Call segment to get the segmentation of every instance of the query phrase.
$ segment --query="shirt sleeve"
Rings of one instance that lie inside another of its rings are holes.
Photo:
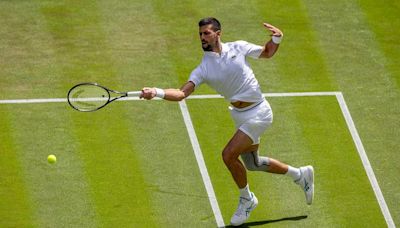
[[[204,79],[203,74],[204,76],[202,69],[200,65],[196,67],[191,73],[188,81],[190,81],[194,83],[195,84],[195,88],[197,88],[203,83]]]
[[[239,44],[246,57],[248,56],[254,58],[254,59],[258,59],[261,54],[263,50],[263,47],[259,45],[253,44],[246,41],[238,41]]]

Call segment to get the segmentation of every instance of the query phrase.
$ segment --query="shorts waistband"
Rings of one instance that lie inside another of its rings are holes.
[[[251,105],[244,108],[237,108],[231,105],[229,107],[230,110],[234,110],[240,112],[242,112],[250,110],[254,108],[267,100],[263,99],[259,101],[254,103],[254,104]]]

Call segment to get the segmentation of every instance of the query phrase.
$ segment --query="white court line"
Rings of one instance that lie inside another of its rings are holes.
[[[184,120],[189,136],[193,149],[200,171],[208,196],[214,215],[218,227],[225,227],[225,225],[222,216],[212,184],[206,167],[200,146],[194,129],[188,109],[185,100],[179,102],[180,107]]]
[[[392,218],[389,210],[377,180],[364,148],[356,128],[345,101],[342,93],[336,93],[336,97],[339,104],[342,112],[355,144],[363,165],[368,177],[371,184],[376,197],[387,224],[389,228],[394,228],[395,226],[394,222]]]
[[[262,95],[269,97],[287,97],[310,96],[335,96],[338,102],[341,109],[349,130],[351,134],[361,160],[368,177],[373,190],[376,197],[382,213],[389,228],[394,228],[395,225],[387,205],[373,170],[366,153],[354,123],[344,99],[342,92],[307,92],[305,93],[267,93]],[[222,96],[216,95],[199,95],[191,97],[194,99],[217,98],[223,98]]]
[[[67,99],[65,98],[49,98],[47,99],[16,99],[4,100],[0,100],[0,104],[19,104],[36,103],[60,103],[67,102]]]
[[[0,104],[16,104],[37,103],[60,103],[67,102],[67,98],[40,98],[38,99],[12,99],[0,100]],[[334,96],[339,92],[293,92],[289,93],[264,93],[263,95],[267,97],[282,97],[315,96]],[[188,99],[203,99],[224,98],[221,96],[216,94],[213,94],[209,95],[192,95],[187,98]],[[117,100],[119,101],[140,100],[138,97],[127,97]],[[159,98],[155,98],[155,100],[162,100]]]
[[[293,97],[316,96],[335,96],[338,102],[356,147],[359,155],[372,187],[377,200],[387,224],[391,228],[395,227],[392,217],[389,210],[370,163],[368,159],[367,155],[347,106],[342,93],[340,92],[295,92],[293,93],[264,93],[263,95],[267,97]],[[58,103],[67,102],[66,98],[52,98],[48,99],[24,99],[4,100],[0,100],[0,104],[13,104],[36,103]],[[208,193],[218,225],[224,224],[218,206],[207,170],[205,170],[204,174],[207,174],[203,179],[205,185],[207,185],[204,178],[210,183],[212,192]],[[192,142],[193,148],[198,148],[196,153],[200,152],[199,158],[203,165],[198,162],[200,169],[204,165],[205,168],[204,160],[202,156],[199,144],[197,140],[186,104],[183,102],[189,121],[187,127],[188,131],[189,135],[193,134],[195,138],[195,142]],[[192,95],[186,99],[206,99],[223,98],[221,95]],[[139,100],[139,97],[127,97],[120,100]],[[182,102],[180,102],[182,113],[183,114],[184,112],[182,108]],[[189,131],[193,131],[191,134]]]

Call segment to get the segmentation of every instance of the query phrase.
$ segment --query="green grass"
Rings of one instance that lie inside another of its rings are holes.
[[[271,131],[265,134],[261,144],[260,153],[286,162],[298,166],[307,164],[311,162],[316,171],[317,189],[316,200],[312,207],[306,206],[303,192],[288,177],[274,176],[263,173],[248,173],[250,186],[260,199],[260,207],[252,213],[251,221],[263,221],[267,222],[271,220],[304,216],[309,216],[292,224],[294,226],[314,226],[318,224],[324,226],[334,226],[338,224],[342,226],[355,227],[365,224],[378,227],[385,225],[375,198],[353,142],[345,123],[335,97],[310,97],[305,98],[269,98],[276,115]],[[235,185],[224,165],[220,162],[221,152],[229,135],[233,134],[234,130],[230,124],[219,124],[229,117],[220,107],[224,105],[222,100],[216,101],[205,100],[199,101],[189,100],[189,105],[202,148],[205,155],[211,177],[215,184],[218,199],[222,208],[225,221],[229,221],[230,217],[236,208],[236,201],[231,201],[237,197],[238,192],[233,190]],[[284,227],[292,223],[283,222],[276,224]],[[211,114],[204,114],[203,109],[209,109]],[[351,174],[348,169],[343,167],[351,167]],[[226,134],[221,138],[221,132]]]
[[[0,134],[0,149],[2,153],[0,157],[0,170],[1,174],[0,179],[1,184],[0,193],[1,202],[0,207],[0,212],[3,221],[2,226],[26,226],[33,225],[32,217],[31,215],[32,211],[27,190],[25,185],[23,173],[21,171],[21,167],[20,160],[14,150],[17,144],[9,134]],[[10,122],[8,114],[3,108],[1,111],[0,120],[2,124],[2,128],[4,132],[11,132],[12,127],[10,126]]]
[[[277,55],[271,60],[249,60],[264,92],[342,91],[395,223],[400,225],[400,185],[398,147],[400,104],[400,78],[398,30],[400,4],[394,1],[306,1],[268,2],[256,0],[248,1],[114,1],[75,1],[0,1],[0,99],[64,97],[71,86],[83,81],[95,81],[118,90],[139,89],[144,86],[178,87],[187,80],[189,73],[200,61],[202,54],[198,38],[197,20],[210,15],[220,19],[223,27],[223,41],[242,40],[263,44],[270,38],[261,23],[266,21],[276,25],[284,31],[285,37]],[[215,221],[179,108],[177,103],[160,101],[142,102],[116,102],[96,113],[77,113],[63,103],[35,104],[0,104],[0,227],[216,227]],[[383,227],[385,222],[336,100],[332,97],[308,97],[304,98],[269,98],[274,112],[274,124],[263,136],[261,153],[297,166],[310,163],[316,168],[317,191],[315,204],[306,207],[302,193],[288,178],[258,173],[249,173],[250,186],[260,199],[260,206],[253,213],[249,221],[249,227],[289,226]],[[238,191],[221,159],[221,150],[234,132],[225,101],[218,100],[187,100],[189,108],[225,223],[236,208]],[[54,165],[47,164],[46,156],[55,153],[59,161]],[[203,85],[195,94],[215,93]]]

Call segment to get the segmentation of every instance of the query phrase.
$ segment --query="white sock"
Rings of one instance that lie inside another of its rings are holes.
[[[251,193],[249,189],[249,185],[247,184],[244,188],[240,189],[239,188],[240,193],[240,197],[248,199],[249,199],[253,198],[251,197]]]
[[[301,175],[300,169],[299,168],[295,168],[291,166],[288,166],[288,170],[286,174],[287,175],[291,177],[293,177],[291,178],[295,181],[300,179]]]

